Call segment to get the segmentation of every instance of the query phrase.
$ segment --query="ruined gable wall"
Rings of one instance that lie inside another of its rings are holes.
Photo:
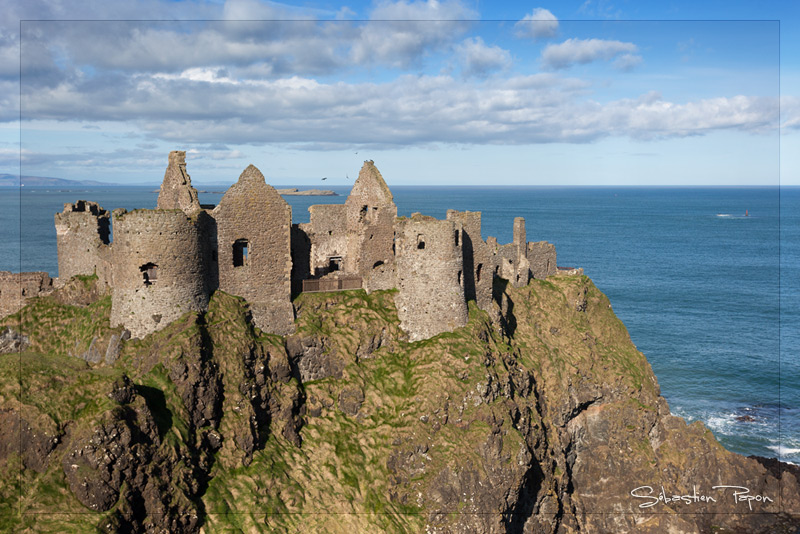
[[[557,269],[557,264],[556,249],[554,245],[542,240],[541,242],[531,242],[527,243],[527,256],[533,278],[542,279],[555,274]]]
[[[207,215],[201,211],[195,220],[178,210],[137,210],[129,213],[124,210],[114,210],[113,281],[111,326],[123,325],[135,337],[141,337],[160,329],[189,311],[203,311],[207,309],[208,297],[204,267],[204,236],[202,230]],[[157,265],[157,279],[146,285],[141,267],[150,263]]]
[[[25,306],[30,298],[46,295],[53,291],[53,281],[47,272],[35,272],[13,273],[6,271],[0,271],[0,318],[15,313],[20,309]]]
[[[362,168],[352,190],[345,203],[346,209],[347,253],[345,260],[345,272],[362,276],[364,288],[368,291],[393,288],[396,283],[395,278],[394,222],[397,215],[397,209],[389,189],[380,173],[371,161],[367,161]]]
[[[398,291],[395,300],[402,328],[408,333],[411,341],[421,340],[466,325],[468,314],[463,285],[463,273],[462,228],[460,223],[448,220],[442,221],[416,214],[410,219],[398,219],[396,245],[397,285]],[[419,247],[424,241],[424,248]]]
[[[494,254],[481,236],[481,212],[447,210],[447,219],[461,224],[463,229],[463,242],[462,247],[465,278],[464,282],[465,296],[467,300],[475,300],[479,308],[487,311],[491,310],[493,273],[494,269]]]
[[[185,151],[173,151],[169,153],[168,164],[157,201],[157,209],[179,209],[189,214],[201,209],[196,189],[191,185],[191,178],[186,170]]]
[[[95,202],[80,200],[73,204],[66,203],[62,212],[54,215],[57,243],[59,277],[63,283],[76,275],[91,275],[96,273],[98,277],[98,287],[103,290],[109,287],[111,282],[111,254],[109,242],[110,226],[110,214]]]
[[[266,184],[263,174],[251,164],[242,174],[237,182],[228,190],[212,213],[217,225],[217,236],[219,271],[219,289],[244,298],[250,303],[254,323],[265,332],[284,335],[293,331],[294,312],[291,302],[291,273],[292,269],[291,248],[291,207],[277,192],[274,188]],[[247,259],[242,266],[234,266],[234,246],[237,240],[247,240]]]

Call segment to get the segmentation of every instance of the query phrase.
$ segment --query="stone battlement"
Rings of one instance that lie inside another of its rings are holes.
[[[473,300],[482,310],[493,311],[492,286],[496,275],[524,287],[530,279],[556,275],[556,247],[546,242],[528,243],[524,218],[515,218],[512,243],[500,245],[494,237],[481,238],[481,212],[449,210],[444,221],[416,213],[409,217],[398,217],[391,191],[372,160],[365,162],[344,204],[310,206],[310,223],[292,225],[291,208],[254,165],[248,166],[215,206],[201,206],[186,168],[185,151],[172,151],[170,155],[155,209],[115,210],[113,216],[96,203],[80,199],[55,215],[60,280],[66,281],[73,276],[97,274],[99,288],[112,294],[111,325],[122,325],[138,338],[160,329],[188,311],[204,312],[214,291],[221,290],[247,299],[254,324],[266,332],[283,335],[293,332],[295,312],[291,299],[301,292],[364,288],[367,292],[397,288],[395,300],[402,326],[413,342],[466,325],[468,314],[467,302]],[[19,309],[27,298],[51,291],[53,282],[46,273],[0,274],[0,314],[6,315]]]

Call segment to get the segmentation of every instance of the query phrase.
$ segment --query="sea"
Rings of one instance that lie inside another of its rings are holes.
[[[525,217],[529,242],[545,240],[556,245],[559,266],[580,267],[609,298],[615,312],[626,325],[633,342],[648,359],[673,413],[689,421],[702,420],[726,448],[741,454],[766,456],[800,464],[800,187],[725,188],[547,187],[406,187],[391,185],[399,215],[424,214],[444,219],[447,209],[482,211],[483,237],[496,236],[500,243],[511,242],[513,217]],[[58,272],[53,216],[67,201],[94,200],[107,209],[155,208],[157,193],[152,185],[63,189],[43,187],[0,188],[0,270]],[[344,202],[350,187],[332,187],[340,196],[287,196],[296,223],[309,221],[308,205]],[[199,193],[201,204],[218,204],[224,187]]]

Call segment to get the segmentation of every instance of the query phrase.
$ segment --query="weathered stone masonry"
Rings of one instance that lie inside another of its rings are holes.
[[[207,309],[209,296],[206,285],[206,267],[203,261],[204,236],[202,220],[208,216],[200,211],[194,220],[179,210],[137,210],[130,212],[115,210],[113,216],[113,268],[111,326],[123,325],[135,337],[140,337],[161,328],[189,311],[202,311]]]
[[[263,174],[251,164],[241,175],[239,179],[225,194],[218,205],[211,213],[216,223],[219,275],[219,289],[243,297],[250,303],[254,323],[261,329],[275,334],[287,334],[293,331],[294,312],[291,302],[291,208],[272,186],[266,184]]]
[[[396,257],[398,294],[395,300],[402,329],[409,333],[410,341],[425,339],[446,331],[450,331],[467,324],[468,312],[464,289],[464,270],[462,250],[463,233],[461,224],[450,220],[440,220],[415,213],[410,219],[400,218],[396,224]]]
[[[62,212],[54,215],[57,241],[59,278],[66,281],[76,275],[90,275],[97,274],[101,285],[106,288],[111,282],[111,263],[109,242],[110,226],[110,214],[96,203],[80,200],[73,204],[66,203]]]
[[[111,324],[123,326],[138,338],[160,329],[188,311],[206,311],[211,294],[218,289],[247,299],[254,324],[266,332],[284,335],[294,331],[293,299],[307,283],[309,290],[361,287],[368,291],[397,288],[395,300],[401,324],[413,342],[466,325],[470,300],[481,309],[494,313],[497,305],[491,298],[496,275],[522,287],[532,278],[544,278],[557,272],[555,247],[547,242],[528,243],[524,218],[515,218],[512,244],[499,245],[494,237],[481,238],[481,212],[448,211],[445,221],[417,214],[398,218],[391,191],[372,161],[365,162],[345,204],[310,206],[310,223],[292,225],[291,207],[251,164],[216,206],[201,205],[186,168],[185,152],[171,152],[155,210],[116,211],[111,215],[96,203],[80,200],[55,215],[61,282],[75,275],[98,275],[100,289],[112,292]],[[45,273],[0,273],[0,315],[16,312],[27,299],[53,291],[54,281]],[[108,238],[113,228],[113,245]]]

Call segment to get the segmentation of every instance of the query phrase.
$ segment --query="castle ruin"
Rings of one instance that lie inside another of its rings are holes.
[[[43,273],[0,273],[0,315],[16,312],[29,297],[45,294],[75,275],[97,275],[100,290],[112,293],[111,323],[139,338],[161,329],[188,311],[205,312],[212,292],[221,290],[248,300],[254,325],[266,332],[285,336],[294,330],[293,297],[304,291],[364,288],[367,292],[394,289],[399,318],[411,341],[421,340],[466,325],[470,299],[487,312],[493,308],[492,289],[495,276],[506,279],[515,286],[526,286],[531,278],[543,278],[556,273],[556,247],[546,242],[527,242],[524,218],[515,218],[512,243],[499,245],[495,238],[482,239],[480,212],[448,210],[445,221],[418,214],[399,218],[391,191],[372,161],[365,162],[345,203],[310,206],[310,222],[292,225],[291,207],[252,165],[248,166],[216,206],[201,205],[186,168],[185,151],[172,151],[155,209],[115,210],[112,214],[93,202],[80,200],[55,215],[59,276],[55,282]]]

